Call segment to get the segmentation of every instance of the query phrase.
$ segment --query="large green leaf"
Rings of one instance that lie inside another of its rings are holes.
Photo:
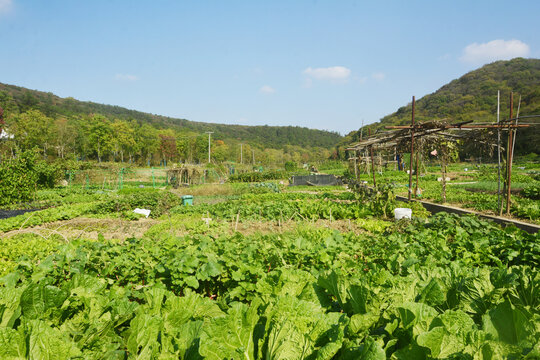
[[[164,307],[164,326],[167,331],[174,332],[175,328],[191,320],[200,320],[209,319],[225,315],[214,301],[203,297],[188,290],[183,297],[172,296],[167,298]]]
[[[386,359],[386,355],[384,350],[382,349],[381,344],[377,342],[372,338],[368,337],[365,341],[360,352],[359,356],[359,360],[382,360]]]
[[[437,311],[433,308],[423,303],[415,303],[409,302],[401,305],[396,308],[399,317],[401,321],[401,326],[405,329],[412,329],[415,336],[429,330],[429,326],[434,318],[438,315]]]
[[[357,314],[353,315],[350,319],[350,323],[349,327],[352,333],[356,334],[368,331],[371,327],[377,323],[380,317],[380,314],[376,313],[369,312],[365,314]]]
[[[384,350],[381,345],[383,344],[381,340],[376,341],[376,340],[369,336],[358,346],[351,347],[349,343],[348,346],[342,354],[342,358],[346,360],[384,360],[387,358]]]
[[[161,318],[155,315],[143,314],[139,313],[130,323],[130,334],[127,340],[127,348],[134,358],[139,360],[152,359],[161,351],[160,337],[162,326],[162,322]]]
[[[259,319],[257,312],[257,306],[250,306],[240,303],[234,303],[228,311],[226,316],[218,317],[209,320],[204,323],[200,343],[200,354],[207,359],[214,360],[230,359],[237,360],[241,359],[248,360],[253,360],[256,358],[255,353],[255,340],[253,334],[256,325]]]
[[[399,349],[392,354],[391,359],[398,360],[408,360],[412,359],[417,360],[422,360],[427,358],[427,354],[428,350],[426,348],[419,346],[415,343],[412,343],[403,348]]]
[[[534,326],[530,319],[532,318],[530,313],[523,308],[516,307],[511,304],[509,300],[506,300],[489,311],[483,318],[483,326],[485,331],[493,336],[497,339],[503,342],[514,345],[530,341],[529,337],[534,333]]]
[[[346,319],[341,313],[327,313],[317,304],[291,297],[279,297],[275,303],[268,307],[265,313],[266,319],[266,341],[263,347],[262,356],[267,359],[304,359],[308,358],[325,359],[331,359],[341,347],[344,335],[343,329],[346,324]]]
[[[202,330],[203,321],[189,321],[175,327],[173,332],[168,332],[162,336],[161,341],[162,345],[160,358],[163,358],[166,354],[170,355],[172,359],[178,359],[189,360],[202,359],[199,353],[199,340]]]
[[[42,317],[48,310],[52,309],[59,308],[67,297],[67,292],[51,285],[44,285],[32,283],[22,292],[20,302],[23,316],[29,319],[34,319]]]
[[[22,288],[4,287],[0,289],[0,326],[3,326],[11,328],[14,324],[16,320],[20,317],[21,313],[20,302],[20,298],[23,290]]]
[[[427,332],[418,335],[417,340],[418,345],[428,348],[431,352],[431,357],[441,359],[447,358],[450,355],[461,351],[464,347],[463,339],[449,332],[443,327],[437,327]]]
[[[419,295],[419,301],[423,302],[431,306],[435,306],[443,304],[446,300],[446,291],[444,290],[444,286],[440,280],[433,277],[425,287],[424,287]]]
[[[67,336],[57,329],[52,328],[42,321],[38,320],[33,320],[29,322],[30,334],[28,345],[28,358],[34,360],[46,360],[59,359],[57,360],[69,359],[80,355],[80,351],[72,341]]]
[[[26,343],[24,334],[22,331],[22,327],[20,327],[19,330],[3,328],[0,328],[0,358],[8,360],[22,359],[26,359]]]
[[[442,327],[446,329],[449,333],[453,333],[465,337],[467,333],[475,329],[475,324],[472,318],[464,312],[460,310],[446,310],[445,312],[439,315],[431,321],[430,328],[432,329],[436,327]]]

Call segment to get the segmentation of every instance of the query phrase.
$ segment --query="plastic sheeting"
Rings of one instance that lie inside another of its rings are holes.
[[[290,186],[306,185],[319,186],[324,186],[341,185],[343,184],[340,178],[339,178],[334,175],[318,174],[313,175],[308,175],[292,176],[290,180]]]

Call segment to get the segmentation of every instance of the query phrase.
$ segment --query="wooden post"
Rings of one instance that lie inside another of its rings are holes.
[[[509,129],[507,153],[507,191],[506,212],[508,216],[510,214],[511,198],[511,173],[512,169],[513,147],[513,130],[510,128],[514,121],[509,121]],[[513,91],[510,97],[510,119],[514,118],[513,117]]]
[[[356,149],[354,152],[354,167],[355,179],[358,180],[357,162],[358,155]]]
[[[415,96],[413,96],[412,99],[412,108],[411,129],[411,147],[410,156],[409,177],[408,199],[409,201],[411,200],[412,190],[412,166],[413,162],[414,146],[414,131],[415,109]]]
[[[373,152],[373,148],[374,147],[370,146],[370,149],[371,165],[373,177],[373,183],[375,188],[376,188],[376,184],[375,169]],[[369,128],[369,136],[371,136],[371,128]]]
[[[500,138],[501,133],[501,129],[499,126],[497,129],[497,137],[498,159],[498,175],[497,206],[499,216],[502,215],[502,210],[501,187],[501,136]],[[500,125],[500,89],[497,95],[497,125]]]
[[[375,168],[373,152],[373,147],[371,146],[370,145],[370,149],[371,163],[372,168],[373,182],[375,188],[376,186]]]
[[[397,151],[395,146],[394,149],[394,171],[396,171],[398,167],[397,160]]]
[[[418,188],[419,174],[419,155],[417,150],[416,157],[416,166],[415,170],[416,174],[416,180],[414,192],[414,196],[417,197]]]
[[[442,150],[441,152],[442,158],[441,156],[442,164],[442,203],[446,203],[446,153],[442,153],[444,152]]]

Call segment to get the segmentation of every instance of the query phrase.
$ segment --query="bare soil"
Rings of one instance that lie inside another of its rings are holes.
[[[100,233],[106,239],[115,239],[123,241],[127,238],[134,237],[140,237],[153,225],[159,223],[158,220],[142,218],[137,221],[130,221],[122,219],[104,219],[86,218],[82,217],[64,221],[59,221],[34,227],[29,229],[15,230],[4,233],[1,237],[9,237],[21,233],[30,232],[39,234],[45,237],[55,234],[59,235],[67,240],[71,240],[81,238],[97,240]]]

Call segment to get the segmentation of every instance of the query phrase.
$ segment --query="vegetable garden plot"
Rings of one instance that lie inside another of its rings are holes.
[[[246,359],[285,358],[298,359],[471,358],[486,359],[527,356],[533,359],[538,353],[540,307],[539,238],[511,228],[505,230],[474,218],[438,215],[428,220],[398,223],[379,234],[357,235],[310,227],[287,233],[264,235],[206,235],[206,226],[195,226],[186,236],[178,237],[159,231],[123,242],[78,240],[42,250],[39,264],[23,257],[15,261],[14,271],[2,278],[0,290],[0,354],[2,358],[131,358],[148,359],[169,358]]]
[[[98,242],[81,240],[59,246],[54,253],[33,266],[21,260],[15,271],[3,278],[0,290],[0,305],[3,310],[0,328],[0,354],[4,358],[52,356],[62,359],[75,358],[186,358],[231,359],[292,358],[353,359],[476,357],[482,359],[536,354],[540,334],[535,326],[540,315],[538,261],[540,254],[538,238],[513,229],[503,230],[480,220],[445,215],[423,222],[404,223],[379,235],[356,235],[312,228],[284,234],[244,236],[240,235],[208,237],[200,227],[185,237],[170,237],[166,232],[154,234],[153,239],[131,239],[122,244],[104,240]]]

